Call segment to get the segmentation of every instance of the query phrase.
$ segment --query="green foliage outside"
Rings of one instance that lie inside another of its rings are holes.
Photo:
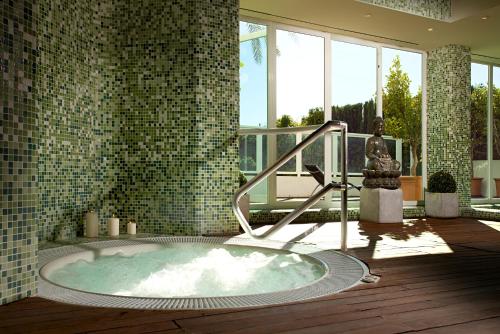
[[[240,188],[248,182],[246,177],[245,176],[242,172],[239,172],[239,186]]]
[[[488,88],[482,84],[471,87],[471,116],[472,160],[487,160],[487,135],[488,113]],[[500,88],[494,87],[493,86],[492,91],[493,127],[492,131],[493,139],[493,160],[500,160]]]
[[[410,92],[410,80],[408,74],[402,70],[399,56],[395,56],[387,76],[387,82],[383,92],[383,112],[385,123],[385,133],[393,137],[402,139],[404,143],[409,144],[413,161],[411,168],[411,175],[417,175],[417,167],[420,160],[419,147],[421,144],[421,117],[422,95],[421,88],[416,95],[412,96]]]

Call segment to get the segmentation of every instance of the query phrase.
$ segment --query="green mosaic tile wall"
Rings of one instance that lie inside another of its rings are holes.
[[[2,76],[0,89],[2,114],[0,125],[1,153],[1,183],[2,189],[0,201],[1,205],[0,250],[0,305],[29,296],[36,292],[37,240],[36,234],[37,214],[37,190],[36,186],[37,164],[37,142],[35,122],[36,115],[35,96],[37,89],[35,80],[37,51],[36,46],[36,4],[32,1],[1,1],[0,5],[2,38],[1,42],[0,67]]]
[[[139,233],[206,234],[233,234],[238,232],[238,225],[230,207],[231,196],[237,188],[238,160],[236,133],[238,126],[239,80],[238,0],[166,1],[70,0],[2,1],[2,137],[2,217],[0,265],[0,302],[4,303],[30,295],[35,292],[37,240],[70,239],[83,233],[82,215],[91,208],[99,212],[102,233],[106,233],[106,220],[115,212],[122,220],[121,231],[125,232],[127,218],[136,219]]]
[[[469,48],[457,45],[448,45],[429,52],[427,60],[428,105],[427,110],[428,115],[427,136],[427,170],[429,175],[441,170],[448,171],[456,178],[460,207],[469,207],[471,202],[470,187],[471,174],[470,143],[470,70],[471,56]]]
[[[179,234],[232,234],[239,230],[230,206],[230,199],[237,187],[238,165],[236,134],[238,126],[238,68],[239,64],[238,19],[238,1],[173,1],[144,0],[135,3],[122,16],[121,30],[126,32],[115,46],[120,56],[119,73],[122,85],[117,118],[120,125],[119,139],[116,143],[116,165],[120,167],[117,184],[119,215],[136,219],[141,232]]]
[[[39,223],[39,240],[75,238],[83,214],[91,204],[94,180],[96,155],[95,143],[96,137],[94,126],[97,116],[97,87],[94,72],[96,53],[93,47],[94,40],[91,27],[93,19],[90,1],[48,0],[41,0],[39,4],[38,39],[39,52],[37,80],[39,92],[37,96],[37,107],[40,113],[37,122],[40,141],[39,149],[38,182],[40,194]]]
[[[370,4],[404,12],[437,20],[447,20],[451,18],[451,0],[377,0],[358,0],[358,1]]]
[[[114,213],[121,218],[121,231],[125,232],[127,219],[138,221],[138,232],[184,234],[234,234],[239,228],[230,209],[230,198],[237,186],[238,161],[235,137],[238,124],[238,1],[176,1],[166,3],[160,0],[128,1],[96,1],[42,0],[40,7],[40,61],[38,81],[45,94],[38,96],[41,113],[39,184],[41,194],[39,240],[68,239],[83,233],[82,216],[89,209],[98,210],[102,233],[106,233],[106,220]]]

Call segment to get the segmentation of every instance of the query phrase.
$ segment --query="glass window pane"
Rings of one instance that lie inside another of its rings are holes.
[[[240,171],[256,171],[257,169],[256,162],[257,158],[256,153],[256,135],[248,135],[246,136],[240,136],[240,148],[239,146],[240,154]]]
[[[241,21],[240,22],[240,127],[244,128],[267,127],[267,26]],[[239,140],[240,148],[240,169],[248,180],[252,178],[266,166],[267,160],[267,140],[266,136],[261,136],[250,135],[246,136],[241,136]],[[267,203],[267,182],[261,182],[249,192],[251,203]]]
[[[365,152],[365,148],[366,142],[365,138],[355,137],[348,137],[348,173],[352,174],[355,173],[360,174],[366,165]],[[337,152],[337,170],[340,171],[341,165],[340,136],[338,136],[337,143],[339,149]]]
[[[267,30],[266,26],[240,21],[240,125],[242,128],[249,127],[267,127]]]
[[[500,160],[500,67],[493,66],[493,82],[492,93],[493,99],[492,103],[493,119],[493,160]],[[498,175],[494,177],[500,177],[500,165],[496,168],[492,169],[498,171]]]
[[[472,63],[471,66],[471,133],[472,143],[471,147],[472,151],[471,154],[473,162],[473,178],[471,188],[471,196],[476,198],[487,196],[488,164],[487,122],[488,104],[488,65]]]
[[[324,38],[310,35],[283,30],[276,30],[276,108],[277,127],[289,127],[315,125],[324,123]],[[296,157],[280,168],[277,178],[277,194],[278,200],[293,198],[304,198],[310,196],[317,184],[313,177],[298,177],[297,173],[307,172],[303,169],[304,159],[311,159],[317,164],[323,165],[323,154],[319,155],[322,145],[318,140],[302,152],[302,160],[299,164]],[[279,157],[294,147],[302,135],[290,134],[277,135],[277,153]]]
[[[472,63],[471,68],[471,121],[472,153],[473,160],[487,160],[487,121],[488,79],[488,66],[486,65]]]
[[[377,79],[376,68],[376,48],[373,47],[338,41],[332,41],[332,105],[331,109],[332,119],[347,121],[349,134],[363,134],[355,136],[349,135],[348,142],[348,171],[352,177],[360,174],[365,166],[365,140],[372,135],[372,124],[376,114],[376,83]],[[340,135],[334,141],[333,153],[338,156],[333,160],[333,172],[334,176],[340,175]],[[360,196],[358,191],[350,191],[348,196]],[[354,179],[354,183],[361,183],[361,179]]]
[[[276,80],[277,88],[277,120],[280,121],[280,118],[288,116],[293,120],[294,124],[310,125],[321,124],[324,122],[323,114],[324,96],[324,39],[320,37],[282,30],[277,30],[277,49],[276,66],[277,76]]]
[[[307,171],[305,165],[317,165],[323,172],[324,170],[324,138],[320,137],[315,141],[303,150],[302,155],[302,171],[305,172]],[[302,138],[304,139],[310,134],[304,134]]]
[[[492,106],[493,120],[492,124],[493,150],[493,157],[491,169],[492,173],[492,196],[495,197],[500,198],[500,67],[493,66],[493,75],[492,82],[493,80],[492,95]]]
[[[372,47],[337,41],[332,41],[332,119],[342,120],[348,123],[348,129],[349,133],[362,133],[366,134],[371,133],[372,122],[376,115],[375,97],[376,93],[376,49]]]
[[[296,134],[277,134],[277,157],[279,158],[292,149],[296,144]],[[296,172],[296,158],[291,159],[280,168],[279,171],[286,172]]]
[[[422,54],[389,48],[382,48],[382,66],[383,102],[382,111],[385,124],[385,135],[395,138],[395,147],[393,159],[397,159],[401,162],[402,182],[403,195],[406,200],[418,200],[422,198],[421,160],[421,141],[422,85]]]

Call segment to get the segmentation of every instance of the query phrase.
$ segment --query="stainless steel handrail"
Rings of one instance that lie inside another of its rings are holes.
[[[240,188],[238,190],[233,197],[232,204],[232,208],[241,226],[245,232],[253,238],[262,239],[270,236],[288,224],[310,207],[316,203],[328,192],[332,190],[341,190],[341,250],[347,251],[347,191],[349,188],[347,177],[347,123],[339,121],[333,120],[325,123],[287,153],[281,157],[273,164],[262,171]],[[264,179],[276,171],[299,152],[326,133],[335,130],[341,130],[341,183],[336,183],[332,182],[324,186],[319,192],[315,194],[307,200],[300,206],[286,216],[268,230],[259,235],[254,233],[249,223],[245,218],[238,204],[241,197],[253,188]],[[275,129],[268,129],[270,133],[276,133]]]

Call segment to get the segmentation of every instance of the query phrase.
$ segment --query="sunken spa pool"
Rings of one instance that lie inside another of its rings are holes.
[[[39,296],[68,303],[97,306],[155,309],[190,309],[244,307],[284,303],[319,297],[335,293],[357,284],[367,273],[367,267],[355,258],[334,251],[321,249],[310,245],[241,238],[174,237],[157,237],[142,239],[101,241],[44,250],[40,252],[40,277]]]

